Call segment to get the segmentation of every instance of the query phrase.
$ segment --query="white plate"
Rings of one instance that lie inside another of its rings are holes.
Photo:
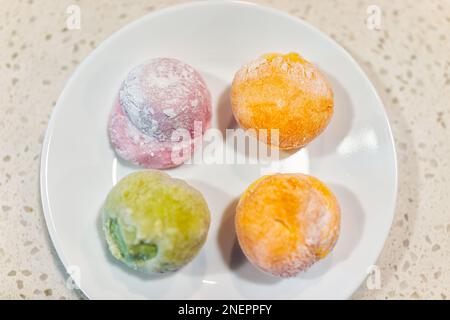
[[[66,269],[75,273],[82,291],[90,298],[209,299],[273,299],[348,298],[363,280],[369,267],[374,264],[386,238],[393,218],[397,184],[396,159],[392,136],[383,106],[371,83],[351,56],[332,40],[306,23],[281,12],[247,3],[224,1],[205,1],[171,8],[150,14],[119,31],[102,44],[83,62],[67,84],[52,115],[43,147],[41,169],[41,188],[43,209],[51,238]],[[107,133],[107,121],[120,83],[132,67],[152,57],[174,57],[189,63],[202,73],[213,95],[213,126],[224,129],[233,123],[228,100],[228,91],[233,75],[241,65],[263,53],[297,51],[314,63],[329,77],[335,93],[335,113],[331,123],[324,133],[306,148],[283,159],[283,171],[310,173],[328,184],[338,197],[342,210],[342,232],[334,251],[326,258],[296,278],[280,280],[261,273],[247,262],[236,243],[232,220],[236,201],[243,190],[261,175],[257,165],[185,165],[167,172],[171,175],[185,179],[204,194],[212,213],[212,223],[206,245],[196,259],[177,273],[158,277],[148,277],[128,270],[113,260],[107,252],[99,224],[99,210],[114,180],[139,169],[117,159],[109,144]]]

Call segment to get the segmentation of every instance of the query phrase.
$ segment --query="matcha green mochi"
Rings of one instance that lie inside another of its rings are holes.
[[[172,178],[161,171],[149,170],[128,175],[115,185],[109,193],[102,209],[103,227],[109,249],[113,256],[131,268],[150,273],[163,273],[177,270],[189,262],[196,256],[206,240],[210,222],[210,215],[208,207],[201,193],[181,180]]]

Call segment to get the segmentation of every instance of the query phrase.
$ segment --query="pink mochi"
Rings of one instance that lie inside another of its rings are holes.
[[[122,84],[110,117],[109,128],[110,141],[117,154],[122,158],[134,164],[153,169],[164,169],[177,166],[189,159],[193,153],[195,140],[200,138],[210,126],[211,120],[211,95],[201,75],[189,65],[178,60],[169,58],[155,58],[131,70]]]

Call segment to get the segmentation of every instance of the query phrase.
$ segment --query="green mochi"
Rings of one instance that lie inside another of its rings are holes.
[[[164,273],[178,270],[192,260],[199,252],[206,240],[210,222],[210,213],[206,202],[200,192],[181,180],[172,178],[167,174],[154,170],[148,170],[128,175],[116,184],[109,193],[102,209],[102,217],[103,229],[110,252],[118,260],[134,269],[149,273]]]

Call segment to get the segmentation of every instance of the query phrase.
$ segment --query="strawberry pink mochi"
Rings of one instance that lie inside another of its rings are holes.
[[[177,166],[189,159],[194,149],[194,141],[202,137],[203,133],[209,128],[211,120],[211,95],[201,75],[188,64],[172,58],[156,58],[134,68],[127,76],[121,86],[110,117],[109,128],[110,141],[117,154],[122,158],[134,164],[153,169],[163,169]]]

